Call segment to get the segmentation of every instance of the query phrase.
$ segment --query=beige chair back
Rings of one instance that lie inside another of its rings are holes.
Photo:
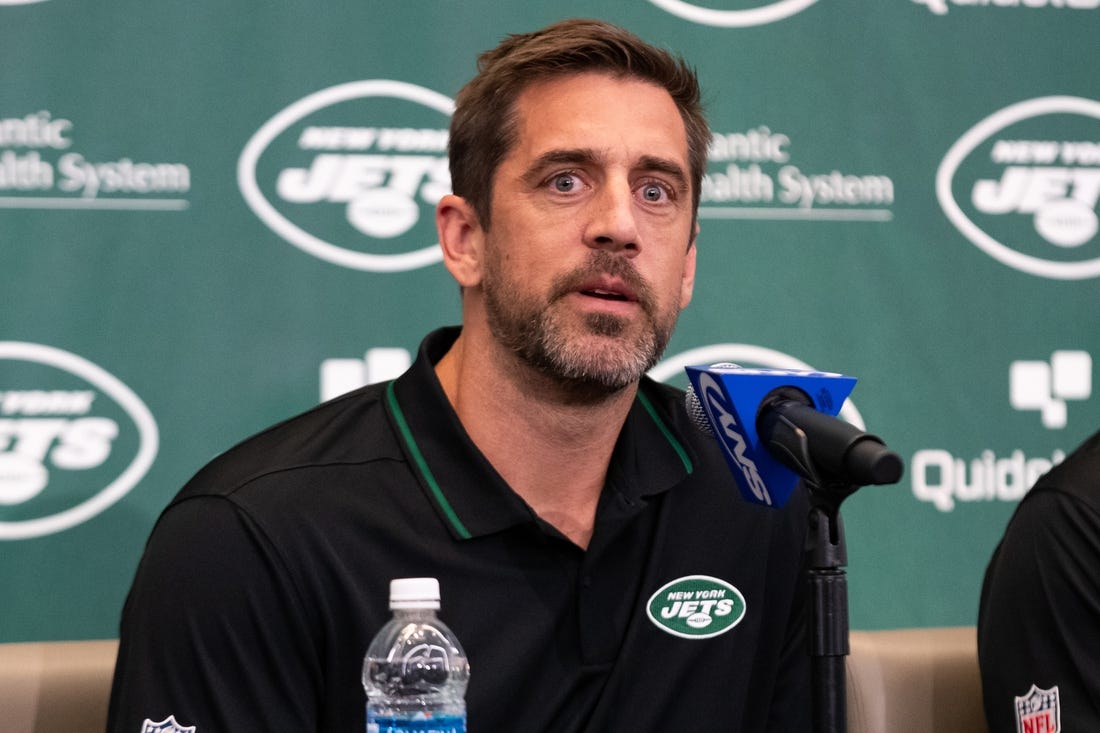
[[[874,631],[850,631],[851,653],[847,660],[847,685],[848,733],[988,733],[982,702],[975,627],[943,627]]]
[[[5,733],[71,733],[75,731],[101,732],[106,729],[107,709],[118,644],[117,640],[13,643],[0,644],[0,732]]]
[[[846,679],[849,733],[987,733],[982,706],[974,626],[880,631],[851,631]],[[0,644],[0,732],[5,733],[64,733],[105,730],[110,687],[118,644],[117,640]]]

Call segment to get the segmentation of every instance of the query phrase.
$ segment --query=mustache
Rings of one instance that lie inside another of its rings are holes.
[[[652,316],[656,306],[651,288],[638,272],[630,260],[603,250],[593,250],[584,264],[577,268],[556,278],[552,284],[550,292],[550,302],[555,301],[583,287],[585,283],[596,277],[609,276],[619,279],[627,286],[645,313]]]

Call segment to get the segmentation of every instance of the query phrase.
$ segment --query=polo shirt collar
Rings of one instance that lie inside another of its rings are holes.
[[[408,458],[433,504],[457,540],[495,533],[517,525],[537,521],[537,517],[524,500],[510,488],[467,435],[436,377],[434,367],[458,337],[461,328],[449,327],[432,332],[422,342],[415,364],[387,388],[387,409]],[[647,393],[655,386],[646,379],[631,410],[614,450],[605,491],[616,491],[632,501],[661,494],[683,481],[692,470],[693,460],[687,441],[681,438],[670,423],[662,417]]]

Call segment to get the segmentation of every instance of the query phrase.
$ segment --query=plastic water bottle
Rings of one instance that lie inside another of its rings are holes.
[[[464,651],[452,632],[436,615],[440,605],[439,583],[435,578],[392,579],[390,586],[390,606],[393,616],[370,642],[363,665],[362,679],[367,697],[367,733],[466,733],[465,693],[469,676],[469,666]]]

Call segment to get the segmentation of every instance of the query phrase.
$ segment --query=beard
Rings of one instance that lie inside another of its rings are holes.
[[[593,250],[587,262],[582,266],[555,279],[546,298],[523,293],[507,279],[496,256],[487,259],[483,281],[489,329],[496,340],[525,363],[563,388],[576,400],[589,401],[605,398],[637,382],[657,362],[667,345],[679,314],[678,309],[660,310],[651,290],[628,260],[602,250]],[[640,323],[608,313],[585,314],[581,321],[564,309],[555,307],[563,298],[576,291],[589,279],[605,274],[619,278],[631,289],[643,313]]]

